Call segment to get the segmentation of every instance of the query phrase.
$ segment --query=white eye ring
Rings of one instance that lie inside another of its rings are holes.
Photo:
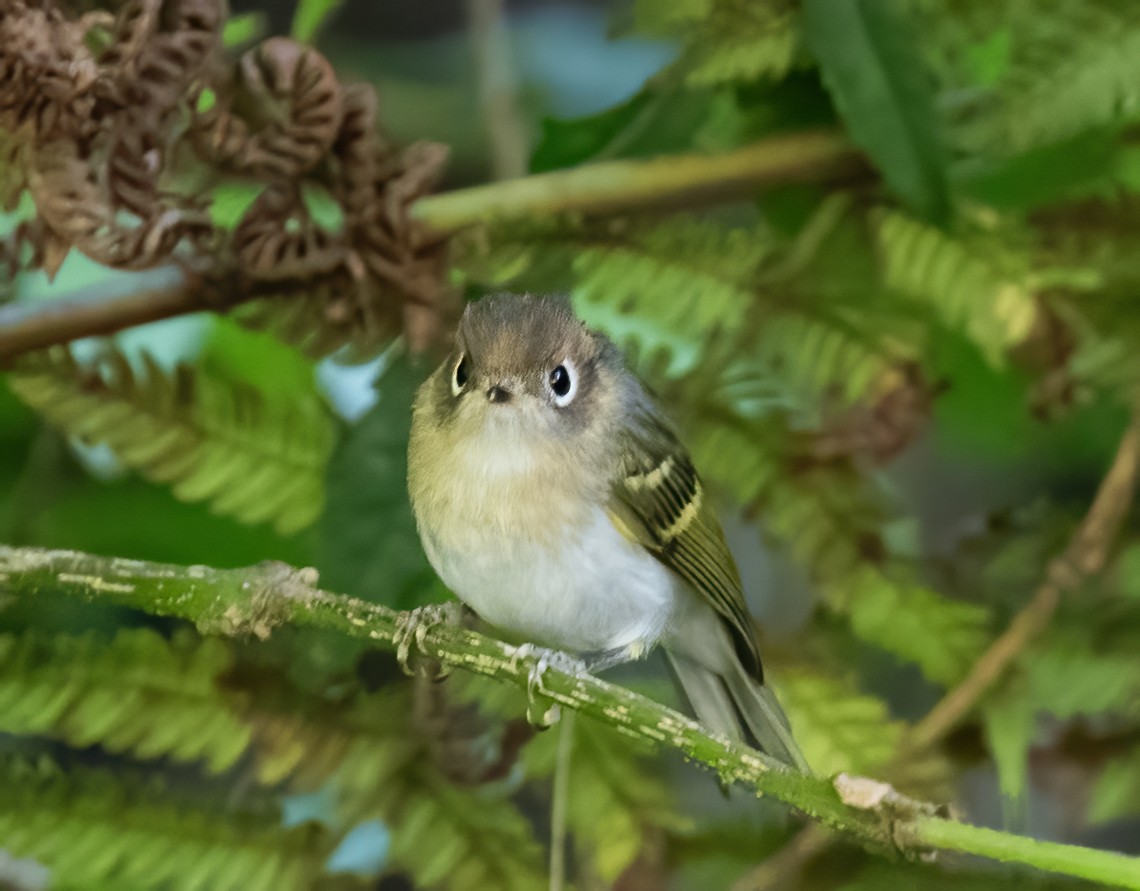
[[[578,376],[576,367],[570,358],[566,358],[546,375],[545,383],[552,400],[557,407],[566,407],[572,402],[576,395],[578,387]]]
[[[469,378],[469,363],[466,353],[461,353],[452,368],[450,378],[451,391],[454,396],[458,397],[464,390]]]

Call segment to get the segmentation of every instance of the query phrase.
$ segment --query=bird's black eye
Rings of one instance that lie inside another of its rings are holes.
[[[567,359],[549,372],[547,383],[555,405],[559,407],[565,407],[573,401],[577,391],[577,377],[575,368],[571,360]]]
[[[571,377],[565,366],[559,365],[551,371],[549,380],[551,388],[556,395],[564,397],[569,393],[571,385]]]
[[[469,376],[469,362],[466,355],[462,354],[453,369],[452,384],[452,390],[455,395],[459,395],[468,382]]]

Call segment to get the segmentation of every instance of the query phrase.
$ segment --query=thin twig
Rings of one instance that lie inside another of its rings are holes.
[[[125,328],[176,316],[218,308],[218,303],[206,298],[200,289],[185,283],[162,288],[141,290],[126,294],[93,299],[82,296],[44,300],[28,303],[10,303],[0,307],[0,359],[10,358],[37,349],[86,337],[110,334]]]
[[[806,863],[831,846],[836,837],[834,833],[815,823],[809,823],[798,831],[779,851],[749,871],[732,885],[731,891],[767,891],[786,885],[789,876],[798,874]]]
[[[551,837],[549,891],[563,891],[566,885],[567,816],[575,727],[575,712],[569,710],[561,719],[558,731],[560,735],[557,748],[551,800]]]
[[[1013,619],[1008,627],[990,646],[972,667],[965,679],[945,695],[927,715],[913,727],[903,747],[903,754],[925,749],[943,737],[966,716],[1030,642],[1047,627],[1063,595],[1103,568],[1112,542],[1125,518],[1134,493],[1140,454],[1140,420],[1134,420],[1123,435],[1112,464],[1102,481],[1088,511],[1063,552],[1049,563],[1043,581],[1029,602]]]

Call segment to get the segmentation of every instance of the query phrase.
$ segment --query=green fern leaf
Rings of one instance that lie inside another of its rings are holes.
[[[1037,709],[1061,718],[1118,711],[1140,714],[1140,662],[1136,658],[1133,641],[1118,649],[1108,645],[1089,628],[1086,617],[1073,616],[1071,621],[1056,623],[1049,632],[1024,654],[1023,671],[1026,687],[1023,697]]]
[[[804,313],[781,313],[765,320],[744,355],[734,355],[720,376],[718,395],[736,412],[747,417],[759,417],[774,409],[785,413],[796,427],[819,428],[826,417],[885,395],[902,382],[901,364],[913,358],[913,348],[879,333],[864,332],[859,320],[842,313],[826,317]]]
[[[66,349],[53,349],[28,360],[8,379],[13,392],[63,432],[90,441],[106,443],[123,463],[155,482],[170,484],[175,495],[186,501],[208,501],[213,509],[247,523],[273,522],[280,534],[291,534],[311,524],[320,513],[324,501],[323,476],[335,438],[332,418],[314,393],[300,397],[285,407],[270,404],[242,383],[210,378],[183,364],[169,374],[144,352],[137,372],[120,352],[111,352],[100,368],[84,368]]]
[[[830,608],[848,617],[855,635],[919,667],[930,680],[947,685],[959,679],[982,652],[989,639],[989,614],[982,606],[948,599],[918,582],[910,569],[888,559],[873,522],[880,512],[854,473],[839,467],[822,466],[789,474],[781,456],[787,442],[775,425],[721,421],[702,424],[691,443],[695,460],[705,477],[732,490],[743,503],[754,506],[765,529],[810,573]]]
[[[220,891],[271,891],[312,888],[331,847],[327,836],[311,824],[295,829],[283,829],[279,812],[237,812],[232,808],[208,809],[189,801],[174,801],[160,790],[123,776],[83,771],[63,772],[48,763],[32,764],[8,756],[0,760],[0,847],[19,857],[33,857],[50,868],[55,886],[91,888],[105,881],[117,888],[208,888]]]
[[[763,228],[730,228],[705,220],[676,217],[662,223],[605,239],[581,242],[573,261],[574,295],[578,309],[588,323],[601,327],[643,364],[665,355],[669,360],[661,370],[670,377],[692,369],[700,350],[716,333],[738,330],[755,298],[757,273],[775,246],[773,236]]]
[[[482,787],[466,790],[434,773],[427,773],[402,788],[386,818],[393,832],[391,855],[393,862],[408,869],[422,887],[436,885],[446,878],[448,885],[455,888],[501,888],[507,891],[534,891],[547,887],[546,871],[540,847],[534,837],[532,826],[498,787]]]
[[[636,27],[643,33],[659,36],[685,38],[685,45],[680,56],[671,69],[687,84],[693,87],[756,81],[764,77],[777,79],[785,75],[802,57],[799,5],[785,0],[703,0],[699,2],[657,3],[652,0],[639,0],[636,9]]]
[[[1011,688],[1008,695],[996,696],[982,707],[982,720],[988,744],[996,766],[1001,791],[1011,802],[1022,803],[1028,782],[1029,752],[1036,726],[1033,705],[1020,696],[1015,688]]]
[[[865,774],[872,773],[892,759],[903,734],[904,724],[891,720],[886,704],[880,699],[863,693],[850,681],[803,668],[786,668],[780,671],[775,683],[782,702],[794,729],[796,737],[814,771],[822,775],[832,775],[844,771]]]
[[[0,636],[0,732],[49,736],[80,747],[97,744],[114,753],[130,753],[140,758],[168,757],[181,761],[200,761],[212,773],[231,767],[247,748],[251,734],[216,684],[231,663],[229,645],[183,632],[170,641],[149,629],[124,629],[109,642],[95,635],[41,637],[29,634]]]
[[[1009,4],[997,31],[1008,43],[1008,57],[998,77],[978,99],[958,109],[956,129],[959,143],[968,151],[996,155],[1012,154],[1056,141],[1094,127],[1133,120],[1140,111],[1140,12],[1133,4],[1082,0],[1051,5],[1046,16],[1030,5]]]
[[[304,791],[329,790],[334,797],[338,825],[349,826],[362,820],[378,818],[387,825],[392,835],[391,860],[411,873],[422,887],[446,882],[456,888],[500,888],[523,891],[545,887],[542,858],[530,824],[499,786],[461,787],[442,775],[432,762],[424,742],[409,726],[411,707],[406,684],[374,694],[365,695],[316,721],[300,715],[257,710],[246,717],[252,725],[257,774],[262,783],[273,784],[288,779],[291,787]]]
[[[938,683],[949,685],[961,679],[984,650],[990,638],[988,611],[980,605],[951,600],[908,578],[905,570],[898,567],[898,579],[889,571],[872,566],[864,566],[848,579],[832,578],[825,585],[825,594],[832,604],[845,603],[852,629],[859,637],[919,667],[927,678]]]
[[[960,331],[973,342],[992,365],[1002,367],[1007,351],[1027,338],[1038,315],[1038,304],[1023,270],[1003,268],[998,262],[988,259],[981,249],[951,238],[941,231],[894,212],[881,211],[872,216],[872,226],[881,264],[883,284],[896,295],[927,305],[947,327]]]

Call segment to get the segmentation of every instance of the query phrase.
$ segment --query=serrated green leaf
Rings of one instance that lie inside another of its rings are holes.
[[[0,836],[6,850],[18,857],[32,857],[51,869],[54,885],[88,889],[106,882],[117,888],[162,886],[173,889],[211,888],[220,891],[245,891],[252,888],[311,889],[331,848],[329,836],[314,825],[286,830],[275,809],[256,810],[233,803],[227,808],[209,808],[189,797],[165,795],[161,787],[132,776],[74,769],[66,772],[49,763],[20,761],[9,755],[0,760],[0,782],[6,793],[0,797]]]
[[[896,4],[874,0],[804,0],[804,37],[820,67],[825,81],[854,140],[866,150],[892,189],[914,209],[931,220],[943,220],[948,213],[947,155],[935,106],[935,91],[918,50],[916,38]]]
[[[958,109],[954,131],[957,141],[968,151],[993,156],[1011,155],[1070,137],[1087,129],[1133,121],[1140,112],[1140,19],[1133,4],[1108,2],[1060,2],[1044,17],[1029,5],[1009,4],[1002,12],[999,30],[1010,35],[1006,58],[994,77],[987,78],[982,91],[973,90],[973,98]]]
[[[883,284],[897,294],[927,305],[947,326],[960,331],[974,343],[993,366],[1002,367],[1008,351],[1028,336],[1040,312],[1036,298],[1028,283],[1024,260],[1016,256],[988,256],[969,244],[897,212],[880,211],[872,215],[872,231],[878,247]]]
[[[64,433],[106,443],[123,462],[154,481],[171,484],[176,497],[191,501],[212,501],[212,507],[249,522],[273,521],[279,534],[290,535],[312,523],[321,510],[323,495],[321,480],[336,435],[332,419],[310,383],[307,391],[292,391],[289,402],[273,402],[244,382],[209,376],[185,364],[169,373],[144,352],[137,372],[120,352],[111,351],[100,365],[86,369],[64,348],[29,357],[9,379],[10,389]],[[249,484],[255,472],[261,484],[255,488]]]
[[[902,722],[892,721],[884,701],[860,691],[849,679],[830,676],[816,671],[801,668],[781,670],[775,682],[779,697],[791,722],[796,739],[813,771],[819,775],[830,776],[844,771],[870,775],[893,759],[904,728]]]
[[[679,57],[667,71],[673,77],[692,87],[754,82],[762,77],[781,78],[801,59],[800,11],[797,4],[786,0],[711,0],[696,2],[640,4],[636,8],[636,25],[639,31],[656,36],[679,36],[685,41]]]

